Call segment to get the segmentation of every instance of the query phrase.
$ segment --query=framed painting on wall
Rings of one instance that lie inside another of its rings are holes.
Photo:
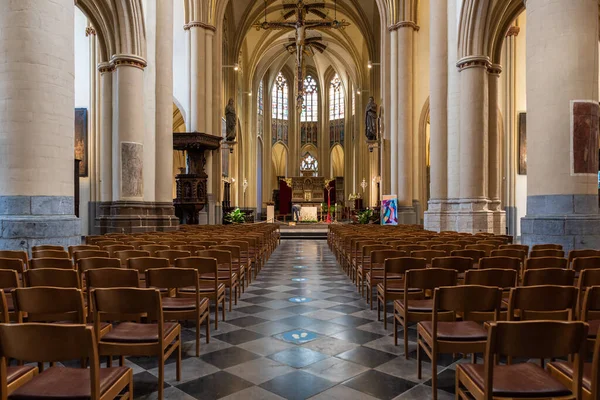
[[[524,112],[518,114],[518,175],[527,175],[527,136],[526,113]]]
[[[79,177],[87,177],[89,172],[88,171],[88,133],[87,108],[76,108],[75,111],[74,138],[74,158],[80,160],[79,169]]]

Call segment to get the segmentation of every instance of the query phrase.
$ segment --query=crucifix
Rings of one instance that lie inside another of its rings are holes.
[[[309,52],[313,47],[323,53],[325,46],[319,42],[323,39],[319,37],[313,37],[307,38],[307,30],[319,28],[338,29],[343,29],[350,24],[344,20],[340,21],[337,20],[337,0],[334,0],[335,4],[335,16],[333,20],[327,18],[327,14],[322,11],[325,7],[325,2],[306,3],[305,0],[298,0],[293,3],[288,3],[283,5],[285,13],[282,21],[270,22],[267,21],[267,1],[265,0],[265,22],[258,22],[253,25],[257,30],[270,30],[290,29],[295,30],[295,38],[289,40],[295,42],[285,47],[291,52],[296,52],[297,79],[297,89],[298,93],[297,102],[298,109],[302,109],[304,101],[304,81],[305,57],[314,54]],[[321,20],[306,19],[309,13],[322,18]],[[296,16],[296,21],[288,21],[288,17]]]

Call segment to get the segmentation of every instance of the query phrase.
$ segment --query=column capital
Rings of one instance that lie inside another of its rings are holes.
[[[97,68],[100,74],[113,72],[115,68],[113,64],[109,62],[102,62],[97,65]]]
[[[491,64],[488,68],[488,73],[491,75],[497,75],[499,76],[502,72],[502,66],[499,64]]]
[[[198,21],[191,21],[183,26],[184,30],[189,30],[192,28],[201,28],[205,29],[209,31],[216,32],[216,27],[212,25]]]
[[[117,54],[112,57],[110,63],[116,68],[122,66],[130,66],[138,68],[143,70],[147,65],[147,61],[143,58],[135,55],[129,54]]]
[[[508,30],[506,34],[506,37],[514,36],[518,36],[518,35],[520,32],[521,28],[518,26],[512,25]]]
[[[411,21],[403,21],[399,22],[389,26],[388,29],[390,32],[403,28],[411,28],[416,31],[420,31],[420,28],[415,22]]]
[[[460,71],[471,68],[479,68],[488,69],[491,67],[491,63],[489,57],[485,56],[469,56],[463,58],[458,61],[456,65]]]

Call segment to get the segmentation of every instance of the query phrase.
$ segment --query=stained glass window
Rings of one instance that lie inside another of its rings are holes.
[[[273,144],[279,141],[288,144],[288,101],[289,87],[287,81],[281,72],[277,75],[272,91],[272,142]]]
[[[317,83],[313,77],[309,75],[305,78],[304,83],[304,89],[305,93],[304,102],[304,107],[301,113],[301,122],[318,122],[318,90]]]
[[[343,146],[344,139],[345,119],[345,102],[343,85],[337,73],[330,82],[329,95],[329,114],[330,136],[330,147],[338,143]]]

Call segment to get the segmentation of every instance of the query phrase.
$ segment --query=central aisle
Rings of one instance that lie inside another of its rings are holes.
[[[430,364],[423,364],[424,380],[416,380],[416,344],[411,345],[411,360],[405,360],[402,346],[393,346],[392,323],[385,332],[382,322],[377,322],[376,310],[371,311],[352,283],[338,266],[325,241],[300,241],[284,240],[231,313],[227,313],[227,322],[219,324],[219,331],[211,331],[210,344],[201,343],[201,358],[194,357],[193,333],[188,330],[189,337],[184,333],[183,339],[192,341],[184,344],[183,380],[176,383],[174,363],[166,367],[168,383],[177,386],[165,388],[165,399],[182,399],[302,399],[426,399],[431,397],[431,388],[427,386],[430,375]],[[445,369],[441,365],[439,387],[453,393],[454,387],[454,367]],[[440,389],[438,399],[443,400],[455,398],[449,393]],[[136,386],[136,395],[140,394],[142,387]],[[416,331],[412,330],[410,337],[416,339]],[[135,381],[138,386],[141,378],[138,373]]]

